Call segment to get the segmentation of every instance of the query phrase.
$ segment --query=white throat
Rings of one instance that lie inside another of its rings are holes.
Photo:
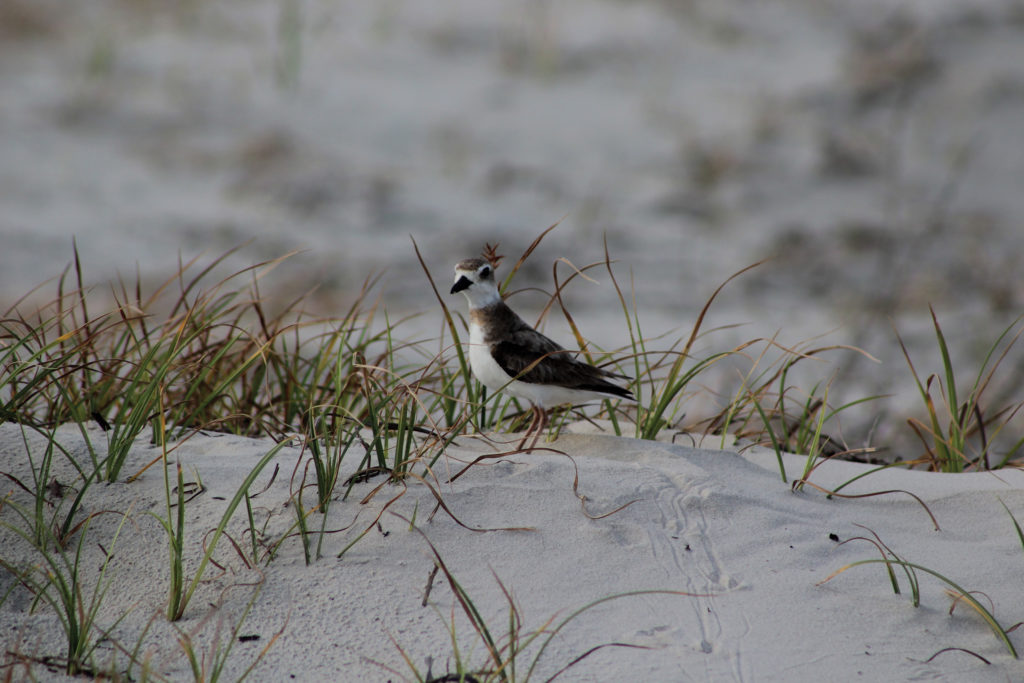
[[[467,297],[470,309],[477,309],[486,307],[503,301],[497,288],[493,283],[487,282],[475,282],[474,284],[461,292]]]

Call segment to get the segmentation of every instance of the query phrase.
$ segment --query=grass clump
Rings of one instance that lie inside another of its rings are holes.
[[[172,489],[168,472],[171,468],[167,462],[167,451],[163,453],[165,478],[165,518],[154,515],[167,534],[169,547],[170,584],[166,615],[169,621],[176,621],[182,618],[196,590],[199,586],[206,568],[211,561],[220,540],[224,534],[228,523],[239,505],[248,498],[248,493],[256,478],[288,442],[282,441],[269,450],[249,472],[228,504],[211,537],[206,541],[203,555],[191,581],[185,575],[183,556],[186,537],[186,526],[185,512],[186,508],[185,487],[180,463],[174,463],[177,485]]]
[[[590,602],[561,618],[556,613],[534,630],[525,627],[521,611],[508,587],[495,575],[496,580],[507,605],[507,621],[500,627],[489,623],[482,615],[472,597],[456,578],[426,534],[409,519],[396,515],[424,538],[434,559],[435,569],[431,576],[431,582],[439,570],[451,588],[456,603],[451,617],[446,623],[452,646],[452,653],[447,665],[448,671],[437,677],[432,671],[433,660],[428,661],[428,672],[422,673],[404,648],[392,636],[392,640],[417,683],[448,681],[467,683],[525,683],[540,675],[538,667],[548,647],[569,625],[594,608],[615,600],[648,595],[687,597],[711,597],[707,595],[665,590],[641,590],[607,596]],[[471,664],[456,631],[454,611],[457,607],[468,621],[477,642],[486,652],[485,663],[478,665]],[[601,649],[609,648],[647,649],[641,645],[613,642],[591,647],[544,680],[553,681]],[[381,665],[385,669],[399,674],[389,667]]]
[[[916,609],[921,603],[920,583],[918,573],[930,575],[947,585],[946,592],[954,601],[950,609],[951,614],[959,602],[964,602],[978,613],[1014,659],[1018,658],[1017,652],[1008,635],[1009,630],[1001,625],[989,609],[984,606],[971,592],[962,588],[952,580],[935,570],[906,560],[899,556],[872,531],[868,530],[872,537],[859,536],[845,540],[842,544],[853,541],[864,541],[873,544],[882,556],[880,558],[860,560],[841,567],[818,584],[820,585],[855,567],[879,563],[885,567],[887,576],[895,594],[901,594],[901,585],[897,577],[896,569],[901,570],[909,587],[912,604]]]
[[[100,315],[76,254],[72,265],[57,281],[57,298],[30,316],[12,307],[0,321],[0,418],[37,428],[69,422],[84,425],[93,420],[106,428],[106,455],[84,467],[82,476],[110,482],[120,478],[129,449],[147,432],[153,444],[203,429],[276,439],[299,433],[313,460],[317,509],[327,511],[340,458],[357,443],[368,448],[366,465],[400,479],[414,463],[428,467],[459,433],[521,428],[529,414],[516,399],[490,394],[473,378],[464,346],[466,323],[435,284],[435,278],[414,242],[413,246],[442,313],[443,323],[435,340],[410,341],[405,320],[392,320],[371,295],[377,279],[369,276],[343,315],[328,319],[309,314],[302,296],[271,314],[259,284],[281,259],[263,262],[218,280],[213,276],[231,251],[201,267],[196,261],[181,264],[178,272],[145,296],[139,277],[131,288],[122,282],[108,292],[111,305]],[[554,310],[560,311],[585,359],[631,377],[637,404],[610,399],[583,415],[608,420],[614,433],[649,439],[680,431],[737,437],[782,451],[808,454],[807,474],[822,457],[868,457],[873,446],[850,447],[844,437],[841,419],[878,396],[831,401],[843,393],[832,382],[812,378],[806,390],[793,381],[797,369],[835,354],[864,352],[848,346],[785,345],[772,335],[717,349],[711,338],[722,328],[706,329],[707,314],[730,283],[761,263],[738,271],[713,290],[688,331],[670,344],[646,334],[633,291],[622,288],[606,244],[604,259],[580,267],[560,258],[552,266],[553,289],[536,322],[540,326]],[[1003,467],[1019,457],[1024,441],[1011,425],[1024,400],[991,410],[993,380],[1024,329],[1017,320],[993,343],[967,393],[958,385],[945,337],[933,313],[934,327],[942,358],[942,371],[921,379],[904,346],[905,354],[925,409],[925,418],[909,420],[925,447],[929,466],[946,471]],[[563,292],[599,268],[609,274],[630,339],[626,346],[606,352],[590,343],[563,302]],[[511,297],[510,284],[554,225],[539,235],[508,269],[500,290]],[[489,245],[483,255],[496,264],[503,258]]]
[[[202,285],[230,252],[202,268],[191,262],[145,297],[140,279],[131,290],[122,283],[111,291],[112,309],[94,317],[76,254],[77,290],[65,292],[66,273],[59,280],[57,297],[30,317],[13,308],[4,314],[1,330],[3,364],[0,368],[0,417],[32,426],[95,421],[107,429],[108,457],[97,465],[105,481],[120,477],[126,451],[148,425],[157,444],[159,416],[170,429],[166,435],[175,440],[194,429],[211,429],[235,434],[279,436],[302,427],[312,406],[330,403],[360,421],[368,411],[358,387],[357,358],[372,358],[368,348],[382,337],[370,335],[376,307],[364,291],[345,315],[335,319],[311,318],[297,299],[275,316],[268,316],[258,283],[280,260],[260,263],[207,286]]]
[[[926,419],[910,418],[908,423],[923,445],[929,469],[944,472],[961,472],[967,470],[986,470],[1005,466],[1024,450],[1024,437],[1018,438],[1004,433],[1024,406],[1024,401],[1013,402],[995,410],[987,410],[986,392],[992,384],[998,370],[1024,332],[1023,318],[1019,318],[1006,328],[989,347],[966,394],[958,383],[948,344],[934,309],[929,307],[935,336],[941,359],[941,369],[922,380],[902,339],[897,337],[925,409]],[[999,454],[996,445],[1005,441],[1005,450]]]
[[[178,644],[188,661],[193,680],[197,683],[215,683],[223,677],[232,649],[236,643],[246,640],[246,636],[242,635],[242,629],[260,593],[261,588],[257,587],[243,609],[241,614],[230,623],[216,609],[189,631],[176,626]],[[284,631],[285,625],[274,634],[242,673],[232,680],[239,682],[245,680],[253,671]],[[202,648],[196,644],[198,634],[212,617],[217,617],[215,631],[208,647]],[[224,627],[229,623],[229,628]]]
[[[107,546],[103,562],[96,572],[83,561],[83,550],[87,541],[92,542],[90,527],[97,513],[85,519],[76,532],[77,541],[72,544],[68,538],[57,538],[50,527],[43,527],[43,533],[49,535],[40,542],[38,531],[32,520],[32,513],[8,498],[0,504],[0,511],[11,510],[23,525],[0,519],[0,526],[25,542],[32,550],[19,552],[9,548],[0,555],[0,567],[15,580],[8,592],[0,598],[0,605],[10,596],[10,591],[19,585],[32,596],[29,612],[33,613],[41,606],[48,607],[59,621],[65,640],[64,672],[70,675],[86,673],[95,675],[98,671],[94,658],[99,643],[105,632],[98,624],[98,614],[110,584],[107,573],[114,548],[123,527],[130,516],[130,510],[120,513],[120,520]],[[116,627],[117,621],[107,629]]]

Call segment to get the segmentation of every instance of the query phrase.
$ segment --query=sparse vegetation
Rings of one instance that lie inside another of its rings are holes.
[[[449,444],[464,435],[522,429],[527,413],[514,399],[488,394],[472,377],[463,346],[465,323],[438,291],[432,269],[420,258],[424,278],[434,290],[444,321],[438,339],[407,340],[403,320],[392,320],[373,296],[375,280],[370,277],[348,310],[337,319],[313,316],[301,297],[272,315],[259,285],[276,261],[262,263],[218,281],[207,282],[226,255],[204,266],[191,261],[153,291],[121,282],[109,292],[113,305],[103,311],[84,279],[77,252],[72,265],[57,281],[56,297],[39,311],[7,310],[0,322],[0,420],[21,425],[28,464],[3,473],[17,488],[0,503],[0,525],[32,548],[41,561],[33,566],[0,557],[0,567],[60,618],[67,638],[66,672],[100,671],[94,656],[98,634],[110,634],[116,625],[96,623],[106,587],[106,563],[86,590],[78,557],[96,514],[82,507],[90,488],[102,482],[132,482],[146,470],[128,473],[129,456],[145,442],[159,448],[164,482],[163,512],[155,515],[169,543],[167,620],[182,619],[222,539],[227,539],[247,569],[272,561],[283,544],[297,537],[308,565],[322,558],[326,538],[354,527],[337,556],[341,557],[372,530],[409,485],[427,486],[442,511],[462,525],[445,503],[435,469]],[[704,323],[708,310],[741,270],[712,292],[688,333],[671,343],[647,336],[633,295],[622,288],[608,247],[603,260],[560,274],[558,261],[552,271],[554,290],[540,318],[559,308],[588,360],[632,376],[636,405],[609,400],[576,416],[605,422],[615,434],[653,440],[669,432],[694,431],[774,448],[784,482],[783,451],[805,453],[808,462],[797,489],[830,457],[864,457],[873,447],[851,448],[844,442],[840,417],[874,397],[831,404],[832,378],[803,388],[793,382],[794,367],[831,354],[858,352],[845,346],[782,345],[775,334],[716,351]],[[909,423],[926,448],[924,457],[906,462],[948,472],[1004,467],[1017,461],[1024,441],[1015,422],[1023,402],[997,407],[985,403],[995,376],[1022,332],[1018,319],[989,348],[969,392],[964,396],[937,317],[932,313],[943,370],[922,380],[904,346],[908,364],[925,406],[925,417]],[[189,527],[189,494],[202,495],[198,472],[190,483],[174,450],[198,430],[269,438],[266,455],[248,470],[214,529]],[[610,276],[631,338],[627,347],[606,352],[590,344],[563,303],[562,292],[599,268]],[[500,645],[435,551],[436,559],[489,654],[490,662],[472,673],[479,679],[529,680],[515,675],[515,662],[526,645],[543,641],[567,622],[526,632],[508,589],[511,630]],[[285,533],[272,533],[260,517],[254,480],[292,442],[300,448],[290,487],[293,522]],[[326,518],[333,501],[346,499],[355,485],[383,476],[361,502],[389,490],[371,522],[330,530]],[[181,644],[197,680],[219,677],[232,648],[226,645],[199,656],[189,631],[179,630]],[[88,446],[74,453],[62,444],[56,427],[71,423]],[[504,271],[507,287],[553,225]],[[133,666],[149,672],[146,652],[116,644]],[[885,566],[933,573],[897,557],[882,546]],[[245,522],[240,540],[227,529],[243,502]],[[75,482],[61,484],[54,475],[56,463],[75,472]],[[116,532],[98,542],[112,546],[131,512],[123,509]],[[459,676],[469,674],[453,639]],[[497,266],[502,257],[490,246],[483,254]],[[41,459],[29,443],[32,438],[44,440]],[[961,598],[993,622],[966,592]],[[352,477],[341,477],[343,462],[355,468]],[[551,437],[565,421],[555,419]],[[690,410],[698,397],[703,409]]]
[[[954,600],[949,612],[952,613],[959,602],[963,602],[975,610],[1007,649],[1011,657],[1018,658],[1017,652],[1007,633],[1017,627],[1006,628],[1002,626],[989,609],[984,606],[975,596],[973,592],[960,587],[957,583],[935,570],[906,560],[898,555],[872,531],[868,530],[872,537],[860,536],[848,539],[842,543],[853,541],[863,541],[873,544],[882,556],[880,558],[860,560],[841,567],[820,583],[825,583],[852,568],[872,564],[883,564],[895,594],[901,594],[901,586],[895,568],[901,569],[909,587],[913,606],[918,607],[921,603],[921,592],[918,572],[929,575],[938,579],[948,586],[947,594]]]
[[[433,556],[436,569],[443,574],[454,595],[458,608],[468,620],[476,637],[486,652],[486,662],[479,665],[471,664],[468,653],[462,653],[467,646],[459,643],[454,614],[447,620],[446,627],[451,639],[453,660],[446,663],[448,671],[437,678],[432,670],[432,662],[428,662],[428,672],[422,673],[399,642],[394,643],[418,683],[442,680],[485,683],[499,681],[503,683],[527,682],[533,679],[538,670],[538,666],[550,643],[569,625],[588,611],[609,601],[649,595],[687,597],[706,597],[680,591],[648,590],[608,596],[589,603],[561,618],[555,613],[537,628],[531,629],[526,627],[522,613],[510,589],[495,575],[495,579],[507,604],[507,621],[504,626],[505,632],[500,634],[495,625],[488,623],[474,602],[469,592],[460,584],[428,537],[409,520],[405,520],[424,538]],[[591,647],[544,680],[554,680],[588,657],[605,648],[646,648],[626,643],[605,643]]]

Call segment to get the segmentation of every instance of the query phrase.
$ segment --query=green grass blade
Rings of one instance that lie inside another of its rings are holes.
[[[842,567],[824,581],[830,580],[842,572],[854,567],[871,564],[884,564],[888,566],[897,565],[911,570],[923,572],[935,577],[949,586],[964,600],[972,606],[985,621],[999,640],[1003,643],[1012,657],[1018,658],[1018,654],[1006,631],[989,611],[970,593],[948,578],[936,571],[918,564],[902,560],[885,558],[887,559],[869,559],[857,561]]]
[[[279,452],[291,442],[293,438],[289,438],[276,445],[264,455],[243,481],[225,510],[220,521],[207,545],[207,549],[202,558],[193,579],[184,592],[183,598],[174,616],[174,620],[180,619],[183,615],[192,596],[200,583],[205,569],[211,558],[224,531],[234,512],[255,480],[266,466],[277,456]]]

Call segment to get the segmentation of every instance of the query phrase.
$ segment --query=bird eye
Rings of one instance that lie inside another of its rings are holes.
[[[486,266],[485,266],[480,269],[479,275],[480,273],[480,277],[485,278],[489,276],[491,272],[491,271],[490,267]]]

